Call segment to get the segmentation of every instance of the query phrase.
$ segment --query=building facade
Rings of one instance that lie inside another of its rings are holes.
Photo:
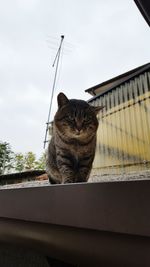
[[[95,158],[93,168],[96,172],[104,174],[111,173],[125,173],[131,171],[135,171],[143,169],[150,169],[150,64],[145,65],[121,75],[101,84],[95,86],[86,90],[89,93],[93,96],[88,102],[92,105],[96,106],[101,105],[105,107],[98,117],[99,121],[99,126],[97,134],[97,145]]]

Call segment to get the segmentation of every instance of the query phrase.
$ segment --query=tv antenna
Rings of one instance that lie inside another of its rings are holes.
[[[44,143],[44,150],[47,142],[48,142],[47,139],[47,135],[49,127],[50,119],[51,112],[53,99],[54,93],[56,82],[58,70],[59,63],[61,51],[62,45],[64,39],[64,35],[61,35],[61,39],[59,47],[57,52],[53,63],[52,66],[53,68],[56,64],[55,74],[54,75],[54,79],[53,83],[51,96],[49,109],[47,122],[46,123],[46,129]]]

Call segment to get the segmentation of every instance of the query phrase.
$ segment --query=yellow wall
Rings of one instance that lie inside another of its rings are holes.
[[[150,161],[150,85],[150,73],[145,73],[139,77],[119,87],[96,100],[93,104],[96,105],[105,105],[105,109],[99,116],[99,126],[97,136],[97,146],[95,158],[93,168],[100,169],[117,166],[117,170],[123,166],[135,165],[140,164],[144,164]]]

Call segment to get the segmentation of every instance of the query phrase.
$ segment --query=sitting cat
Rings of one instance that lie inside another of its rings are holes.
[[[63,93],[59,93],[57,98],[58,102],[58,109],[54,117],[53,134],[48,147],[46,159],[46,171],[48,175],[50,183],[71,183],[86,182],[89,177],[95,153],[96,143],[96,133],[98,126],[98,121],[96,117],[97,113],[103,108],[99,107],[90,106],[86,101],[73,99],[69,100]]]

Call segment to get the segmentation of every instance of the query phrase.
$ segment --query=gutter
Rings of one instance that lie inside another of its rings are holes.
[[[17,246],[21,246],[45,255],[49,258],[53,258],[68,263],[64,266],[71,266],[67,264],[72,264],[76,266],[106,266],[150,266],[150,255],[149,251],[150,245],[150,238],[146,237],[113,233],[109,232],[88,230],[86,229],[81,229],[77,228],[46,224],[34,223],[22,221],[1,219],[0,222],[0,231],[1,241]]]
[[[131,181],[100,183],[87,183],[59,185],[53,185],[42,187],[11,189],[6,189],[0,190],[0,243],[6,243],[31,248],[42,253],[50,257],[80,266],[112,266],[113,263],[116,266],[150,266],[150,211],[149,207],[150,199],[150,180],[142,180],[138,181]]]

